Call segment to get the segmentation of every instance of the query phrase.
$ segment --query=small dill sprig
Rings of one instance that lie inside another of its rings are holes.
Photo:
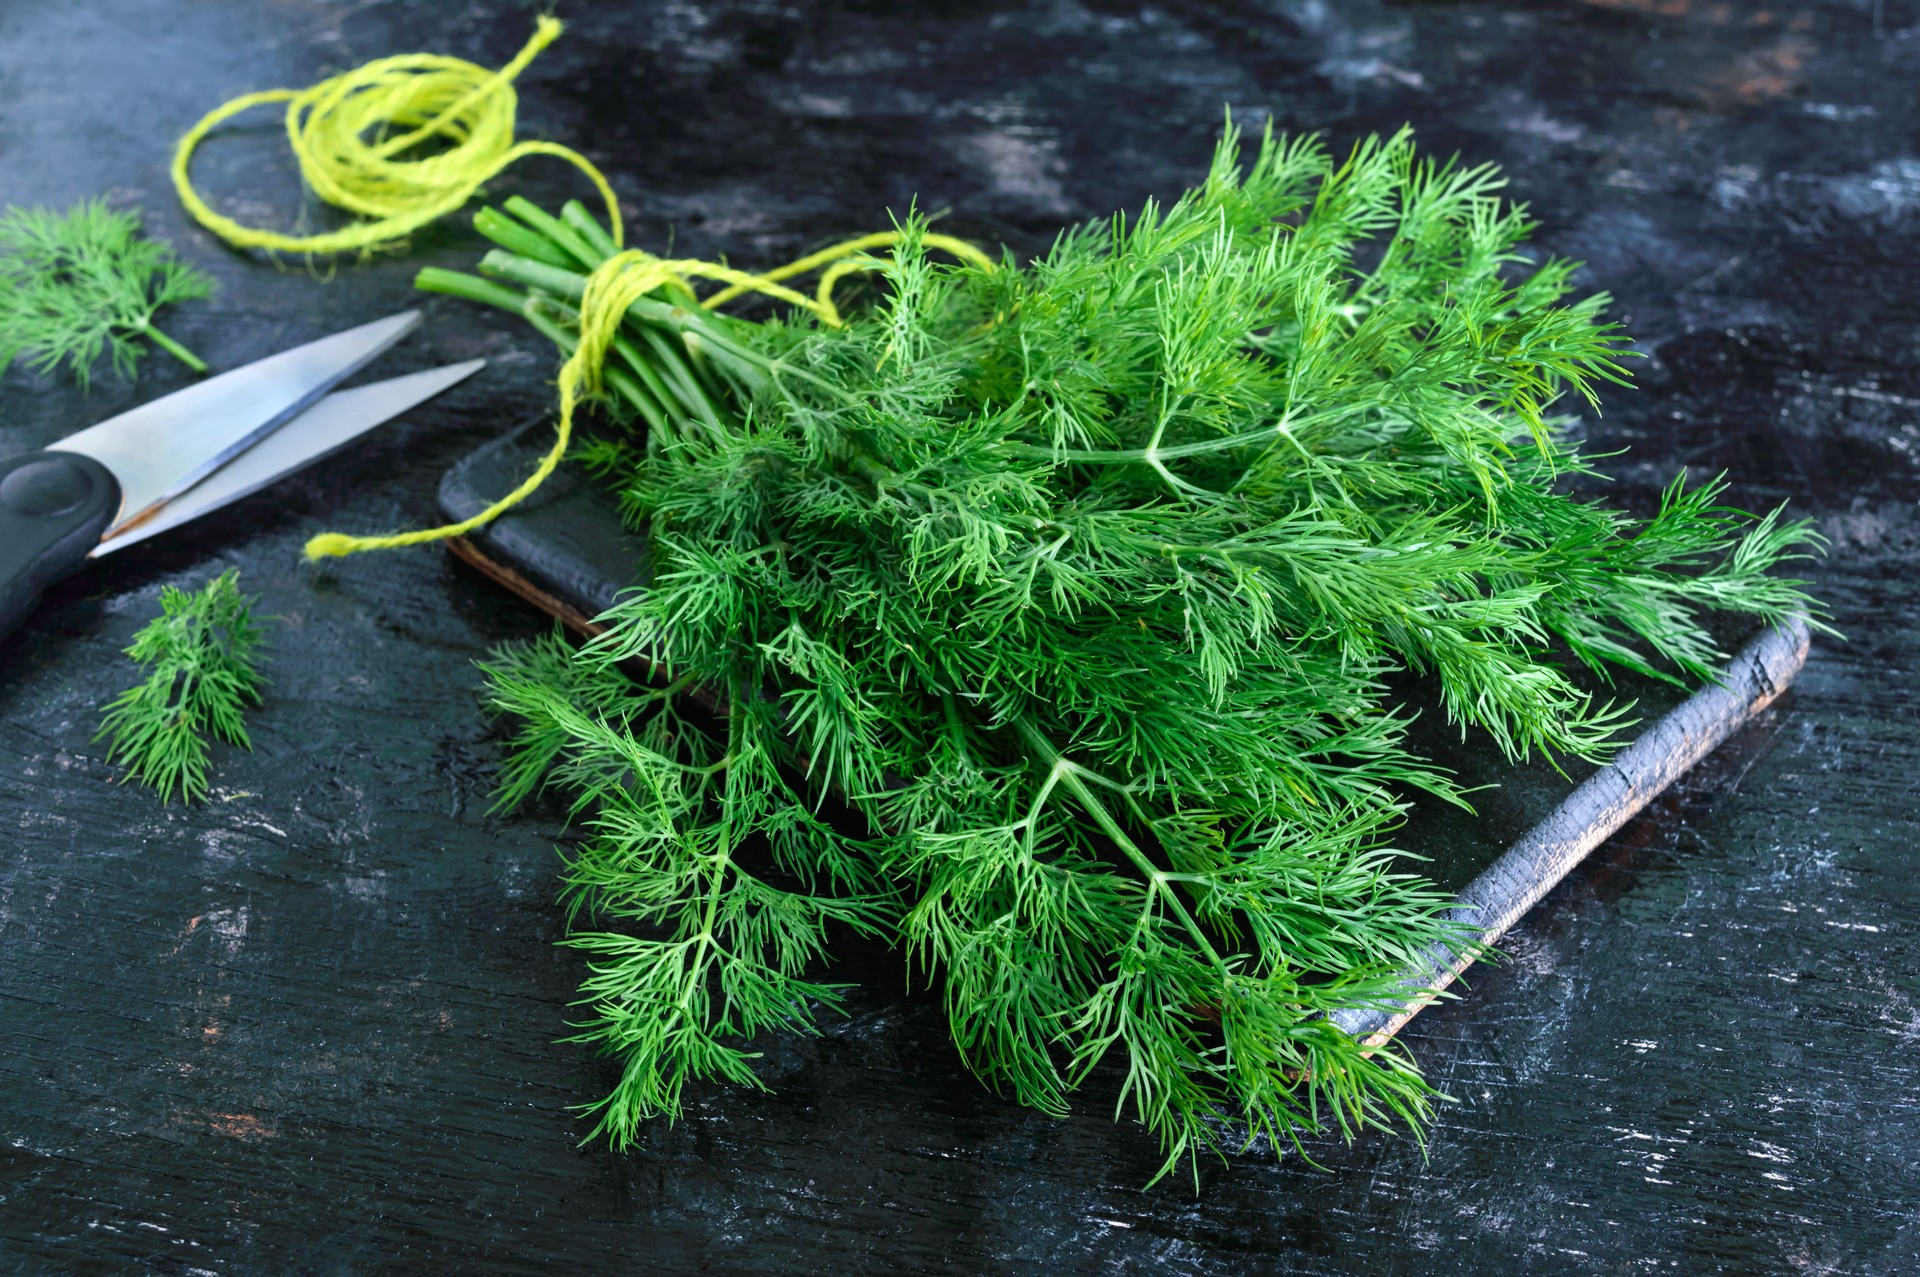
[[[142,236],[139,214],[111,210],[102,199],[79,202],[63,213],[45,208],[8,207],[0,216],[0,373],[16,358],[26,356],[39,373],[52,373],[64,359],[81,389],[89,387],[91,369],[103,350],[109,352],[114,370],[131,379],[142,349],[138,339],[147,338],[199,374],[208,371],[204,361],[156,327],[152,317],[163,305],[210,296],[213,280],[178,259],[167,246]]]
[[[237,570],[229,569],[195,593],[164,586],[161,598],[162,614],[142,629],[125,653],[151,670],[146,680],[109,701],[96,739],[112,737],[107,758],[125,762],[129,779],[139,779],[157,789],[165,803],[177,789],[184,802],[204,798],[208,791],[207,732],[248,749],[252,747],[241,716],[247,702],[257,703],[264,680],[256,669],[263,628],[251,615],[257,598],[239,592]]]

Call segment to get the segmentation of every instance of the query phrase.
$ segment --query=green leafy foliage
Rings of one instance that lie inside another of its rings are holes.
[[[154,326],[153,317],[163,305],[210,296],[213,280],[177,259],[168,247],[143,237],[138,214],[110,210],[102,199],[81,202],[66,211],[10,206],[0,216],[0,372],[15,359],[26,355],[38,371],[51,374],[64,360],[80,387],[88,388],[92,367],[104,350],[118,375],[132,378],[146,337],[198,372],[207,371],[205,363]]]
[[[263,630],[251,613],[258,600],[239,591],[237,571],[229,569],[195,593],[164,586],[161,597],[162,615],[141,629],[125,652],[137,663],[150,668],[146,680],[109,701],[97,739],[111,737],[108,759],[125,763],[129,779],[137,778],[157,789],[164,803],[176,792],[186,802],[208,795],[208,733],[241,747],[252,748],[241,716],[248,702],[257,702],[264,681],[256,669]]]
[[[622,1147],[649,1116],[677,1114],[693,1078],[753,1083],[753,1039],[769,1029],[806,1031],[838,992],[811,979],[837,925],[889,933],[943,993],[957,1050],[986,1083],[1051,1114],[1097,1074],[1160,1140],[1169,1167],[1234,1138],[1296,1143],[1312,1129],[1424,1123],[1436,1095],[1399,1047],[1366,1052],[1327,1013],[1390,1003],[1404,962],[1449,932],[1445,896],[1388,842],[1411,794],[1462,799],[1443,767],[1414,753],[1390,677],[1418,675],[1462,731],[1481,732],[1508,756],[1604,757],[1627,709],[1598,700],[1577,664],[1698,680],[1720,659],[1704,620],[1714,610],[1773,620],[1809,605],[1798,583],[1767,574],[1815,540],[1804,525],[1727,509],[1718,483],[1670,487],[1655,517],[1638,521],[1566,490],[1587,465],[1547,411],[1557,395],[1621,381],[1624,339],[1600,318],[1605,296],[1567,301],[1574,265],[1524,257],[1525,211],[1500,202],[1497,173],[1419,159],[1407,135],[1367,141],[1338,163],[1314,139],[1263,139],[1246,165],[1229,129],[1203,184],[1172,205],[1067,231],[1041,259],[988,271],[935,264],[910,234],[878,271],[880,299],[840,329],[797,318],[745,323],[660,297],[635,304],[606,380],[611,408],[648,430],[589,450],[652,543],[651,579],[601,617],[608,631],[578,651],[557,639],[501,653],[487,668],[494,706],[520,724],[503,796],[513,802],[544,782],[571,796],[589,834],[568,868],[572,940],[590,961],[578,1038],[616,1053],[624,1068],[597,1128]],[[482,225],[505,249],[482,262],[495,281],[427,271],[421,285],[515,309],[568,349],[582,274],[608,250],[577,206],[560,218],[513,205]],[[830,792],[853,807],[853,833],[819,817]],[[695,691],[725,708],[717,719],[688,710]],[[621,673],[637,660],[660,674],[650,685]]]

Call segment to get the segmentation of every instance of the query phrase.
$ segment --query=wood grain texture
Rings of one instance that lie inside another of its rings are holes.
[[[432,520],[440,475],[483,442],[551,406],[552,353],[513,318],[434,298],[423,331],[381,361],[379,376],[485,355],[488,371],[353,452],[62,585],[0,655],[0,1274],[676,1273],[1906,1274],[1920,1269],[1920,792],[1920,167],[1920,4],[1822,0],[1762,6],[1573,0],[926,3],[605,0],[561,5],[570,32],[520,80],[522,130],[579,145],[616,180],[639,243],[744,263],[782,261],[919,198],[953,232],[1036,251],[1063,222],[1175,194],[1199,174],[1224,101],[1242,122],[1327,130],[1335,144],[1412,120],[1432,150],[1503,163],[1549,249],[1583,261],[1637,341],[1636,381],[1580,426],[1608,460],[1607,499],[1646,510],[1675,468],[1728,473],[1740,503],[1813,515],[1834,546],[1810,571],[1847,641],[1816,640],[1795,687],[1600,848],[1503,939],[1506,961],[1470,970],[1471,996],[1428,1009],[1399,1038],[1450,1096],[1424,1152],[1402,1137],[1315,1142],[1308,1162],[1258,1149],[1146,1193],[1155,1150],[1105,1111],[1111,1090],[1057,1122],[984,1092],[953,1058],[937,998],[904,987],[897,955],[851,947],[831,974],[861,983],[850,1014],[815,1039],[765,1042],[768,1095],[709,1088],[626,1158],[585,1146],[571,1107],[602,1092],[612,1066],[561,1044],[581,968],[552,943],[560,811],[488,812],[500,744],[480,710],[472,659],[547,625],[487,579],[435,552],[304,566],[298,546],[314,530],[384,531]],[[97,192],[134,206],[222,287],[168,330],[222,368],[409,305],[418,266],[467,267],[484,247],[460,218],[328,280],[231,255],[183,222],[164,181],[169,142],[217,100],[425,47],[497,65],[524,41],[533,10],[515,0],[74,0],[0,4],[0,200],[62,204]],[[118,655],[168,584],[194,585],[230,565],[279,617],[252,754],[217,751],[215,801],[165,810],[102,763],[90,732],[131,669]],[[102,375],[90,398],[16,368],[0,379],[0,449],[36,448],[186,380],[156,360],[133,388]],[[290,225],[299,212],[277,122],[268,114],[208,143],[195,177],[225,209]],[[1544,814],[1516,787],[1478,798],[1497,847]],[[529,162],[500,186],[549,204],[580,193],[563,167]]]

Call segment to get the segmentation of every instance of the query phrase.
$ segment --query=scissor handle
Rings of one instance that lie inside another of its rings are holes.
[[[44,450],[0,460],[0,639],[6,638],[37,606],[46,588],[81,567],[120,509],[121,489],[113,474],[102,463],[81,454]]]

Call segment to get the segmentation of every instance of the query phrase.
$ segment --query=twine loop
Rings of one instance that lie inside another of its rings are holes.
[[[201,118],[177,143],[170,172],[179,198],[195,220],[235,247],[318,254],[365,252],[394,245],[419,228],[462,207],[485,181],[526,155],[549,155],[568,161],[589,178],[605,202],[615,243],[622,238],[622,222],[616,197],[600,170],[577,152],[555,143],[513,140],[518,100],[512,81],[564,30],[559,20],[542,15],[530,40],[509,63],[495,71],[449,55],[409,54],[379,59],[303,90],[273,89],[235,97]],[[295,236],[243,225],[213,210],[192,185],[188,167],[196,147],[221,123],[261,104],[286,102],[286,134],[306,185],[322,200],[368,219],[321,235]],[[437,146],[430,154],[409,155],[415,148]]]

